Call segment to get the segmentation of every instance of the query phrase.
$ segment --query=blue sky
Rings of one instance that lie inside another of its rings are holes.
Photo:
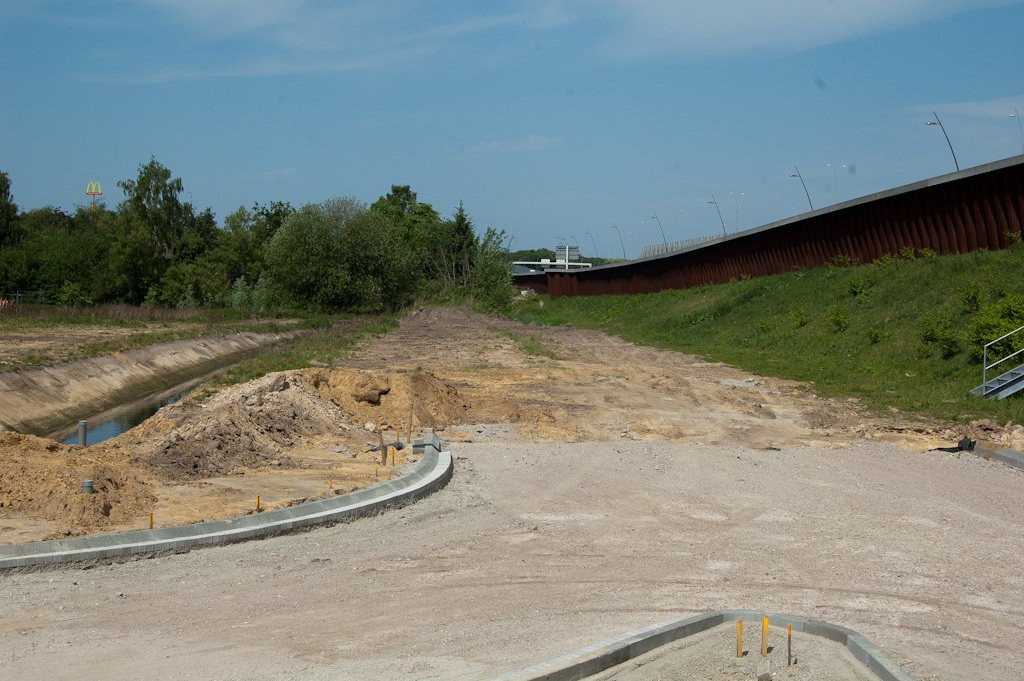
[[[341,195],[372,202],[393,184],[407,184],[445,216],[462,201],[478,228],[493,226],[515,237],[514,248],[554,246],[554,235],[575,236],[585,254],[622,255],[613,222],[623,231],[629,253],[662,240],[653,212],[657,211],[670,241],[720,232],[715,195],[730,233],[805,212],[809,204],[799,181],[789,176],[798,166],[816,208],[853,198],[955,170],[942,130],[924,123],[939,113],[962,169],[1019,154],[1023,144],[1013,108],[1024,111],[1024,3],[993,0],[587,0],[326,2],[317,0],[2,0],[0,11],[0,167],[10,175],[15,202],[23,208],[84,205],[87,182],[101,181],[108,206],[123,198],[115,183],[135,176],[139,165],[154,157],[185,182],[185,200],[213,209],[220,220],[242,205],[280,200],[299,205]]]

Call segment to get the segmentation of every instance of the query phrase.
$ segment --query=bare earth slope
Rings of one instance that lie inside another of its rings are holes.
[[[828,620],[861,631],[918,679],[1016,679],[1024,662],[1024,587],[1019,554],[1024,536],[1024,473],[971,456],[922,451],[961,432],[938,425],[864,419],[854,403],[821,401],[808,390],[580,330],[527,327],[458,310],[411,313],[398,330],[367,345],[351,364],[374,379],[415,374],[418,366],[456,392],[467,422],[498,425],[449,426],[444,434],[458,459],[450,486],[413,506],[348,524],[267,540],[103,567],[0,574],[0,669],[13,679],[60,677],[71,669],[82,679],[201,678],[252,679],[443,679],[496,677],[641,626],[719,608],[748,607]],[[379,393],[384,425],[407,418],[398,389]],[[537,337],[558,359],[525,355],[504,332]],[[444,416],[417,410],[417,425]]]

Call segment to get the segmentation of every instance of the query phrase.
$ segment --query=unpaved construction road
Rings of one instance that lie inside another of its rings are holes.
[[[1024,572],[1024,472],[978,458],[923,451],[963,433],[941,425],[864,418],[855,403],[821,400],[808,389],[586,331],[528,327],[455,309],[407,314],[400,330],[374,340],[351,361],[369,377],[393,378],[422,370],[456,391],[468,425],[449,425],[442,434],[457,457],[454,478],[445,489],[418,503],[380,516],[289,536],[126,563],[0,574],[0,678],[441,679],[496,677],[642,626],[721,608],[753,608],[827,620],[860,631],[918,679],[1019,679],[1024,661]],[[524,354],[531,336],[556,357]]]

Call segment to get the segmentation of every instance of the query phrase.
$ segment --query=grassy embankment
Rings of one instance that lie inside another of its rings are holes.
[[[359,343],[371,337],[385,333],[397,327],[397,320],[401,313],[390,313],[377,316],[346,319],[318,329],[293,341],[279,346],[250,359],[245,360],[238,365],[215,377],[206,384],[200,384],[200,398],[211,393],[211,389],[247,382],[273,372],[305,368],[313,366],[332,367],[336,361],[348,358],[358,347]]]
[[[230,310],[176,309],[109,304],[111,305],[57,307],[26,305],[0,314],[0,333],[14,333],[45,337],[48,332],[59,334],[62,329],[115,329],[124,332],[98,340],[85,340],[79,343],[71,342],[40,352],[27,351],[0,364],[0,372],[57,364],[131,349],[168,341],[212,336],[240,332],[269,333],[284,331],[324,329],[336,322],[341,317],[306,313],[280,314],[272,318],[258,318],[247,312]]]
[[[526,323],[564,324],[605,331],[632,342],[696,354],[758,374],[809,382],[821,396],[859,396],[872,411],[885,414],[892,408],[913,415],[963,421],[981,418],[1024,422],[1024,396],[1020,393],[1006,400],[987,400],[968,393],[982,381],[979,338],[996,339],[1000,329],[1024,326],[1024,248],[1019,244],[1008,250],[939,257],[929,253],[886,257],[867,266],[841,261],[830,266],[720,285],[634,296],[601,296],[549,299],[547,295],[517,304],[512,316]],[[1012,360],[999,368],[1004,371],[1021,362]],[[1024,346],[1022,337],[1014,349]]]

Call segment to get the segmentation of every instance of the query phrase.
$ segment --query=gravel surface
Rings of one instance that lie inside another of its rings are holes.
[[[151,678],[286,679],[482,679],[496,677],[650,624],[721,608],[755,608],[831,621],[861,632],[918,679],[1018,679],[1024,652],[1020,557],[1024,473],[972,456],[909,452],[887,443],[855,443],[848,449],[790,447],[775,451],[627,440],[523,445],[508,427],[470,429],[474,442],[453,445],[457,468],[450,486],[417,504],[379,516],[301,534],[121,564],[0,575],[0,665],[6,678],[129,679]]]
[[[442,435],[458,458],[448,487],[409,507],[306,533],[126,563],[0,574],[0,679],[479,679],[498,677],[641,627],[719,609],[749,608],[830,621],[862,633],[917,679],[1020,679],[1024,665],[1024,573],[1020,570],[1024,527],[1024,472],[976,457],[923,450],[956,442],[968,426],[867,416],[855,401],[817,398],[812,386],[757,377],[701,358],[636,346],[592,331],[526,326],[461,310],[418,310],[404,317],[401,328],[364,346],[349,364],[365,372],[429,371],[467,403],[466,419],[488,425],[449,427]],[[999,438],[1024,436],[1018,427],[990,425]],[[524,337],[551,350],[546,356],[527,355]]]

